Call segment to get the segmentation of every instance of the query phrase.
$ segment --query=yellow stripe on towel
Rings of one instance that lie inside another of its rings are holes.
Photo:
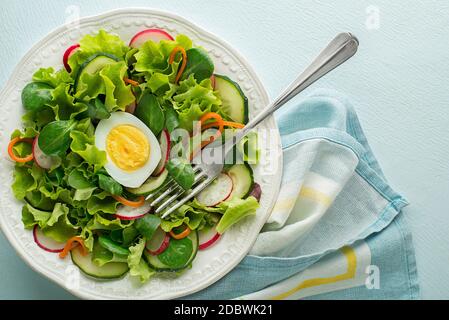
[[[302,187],[298,197],[303,197],[314,201],[320,203],[325,206],[327,206],[327,207],[331,205],[333,201],[329,196],[321,192],[311,188],[306,187]]]
[[[314,287],[322,285],[330,284],[354,278],[356,274],[357,264],[357,257],[354,249],[350,247],[346,246],[341,249],[341,252],[345,255],[347,262],[347,271],[343,274],[337,275],[333,277],[309,279],[301,282],[301,283],[292,289],[288,291],[276,296],[271,298],[270,300],[281,300],[285,299],[290,296],[299,291],[307,288]]]

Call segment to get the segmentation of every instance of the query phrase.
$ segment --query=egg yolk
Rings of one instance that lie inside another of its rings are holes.
[[[148,160],[150,155],[150,147],[148,139],[141,130],[131,125],[121,125],[112,129],[107,136],[106,149],[109,157],[117,167],[125,171],[134,171],[144,166]]]

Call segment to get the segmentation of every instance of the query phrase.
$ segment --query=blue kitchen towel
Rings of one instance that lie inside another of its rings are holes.
[[[364,135],[354,109],[347,98],[334,91],[318,90],[295,105],[286,106],[276,115],[282,138],[284,165],[281,189],[272,213],[250,253],[232,272],[211,286],[183,299],[395,299],[419,299],[419,288],[411,236],[400,213],[408,201],[390,187]]]

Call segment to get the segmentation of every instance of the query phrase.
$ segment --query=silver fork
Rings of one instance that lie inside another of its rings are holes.
[[[246,125],[243,129],[239,131],[230,139],[223,143],[213,143],[208,146],[192,160],[195,177],[195,181],[191,190],[186,191],[171,178],[157,191],[149,195],[146,199],[151,201],[150,203],[154,210],[154,214],[160,214],[165,218],[191,199],[211,183],[223,170],[226,155],[232,150],[235,145],[255,127],[270,115],[294,97],[326,74],[342,64],[354,55],[357,51],[359,43],[356,37],[349,33],[341,33],[332,40],[329,44],[303,73],[275,100],[266,108]],[[212,157],[215,161],[209,161],[205,164],[203,154],[216,155]]]

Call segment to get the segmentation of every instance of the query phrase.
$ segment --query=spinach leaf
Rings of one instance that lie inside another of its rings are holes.
[[[161,223],[161,218],[153,214],[146,214],[145,216],[139,219],[135,222],[135,226],[141,235],[143,235],[146,239],[150,240],[153,237],[154,233],[160,225]]]
[[[87,105],[87,110],[81,114],[80,114],[79,118],[82,119],[87,117],[92,119],[93,120],[98,120],[107,119],[109,118],[111,114],[103,103],[100,98],[97,97],[95,100],[90,101]]]
[[[170,133],[179,126],[179,120],[177,112],[171,107],[166,107],[165,112],[165,127],[168,131]]]
[[[173,158],[167,163],[166,168],[168,172],[173,178],[183,189],[188,190],[191,188],[194,182],[194,172],[192,167],[190,163],[186,159],[180,158]]]
[[[60,155],[66,152],[70,145],[71,141],[70,133],[72,129],[76,126],[77,122],[73,120],[67,121],[55,121],[48,124],[43,128],[40,134],[38,139],[39,147],[46,155],[51,156],[55,156]]]
[[[101,174],[99,174],[98,177],[99,187],[105,191],[113,195],[121,195],[123,191],[123,189],[121,185],[111,177]]]
[[[192,48],[186,51],[187,57],[187,63],[186,68],[183,74],[183,79],[187,79],[192,73],[195,79],[199,82],[203,80],[211,77],[214,71],[214,66],[213,62],[206,51],[201,48]]]
[[[172,268],[181,268],[185,267],[189,260],[193,252],[193,245],[192,241],[188,238],[184,238],[179,240],[171,239],[170,243],[166,250],[159,255],[158,256],[159,260],[164,264]]]
[[[43,109],[45,105],[49,104],[52,99],[52,95],[53,87],[47,84],[39,82],[32,82],[25,86],[22,92],[21,96],[22,100],[22,104],[27,111],[39,111]]]
[[[103,248],[107,249],[114,254],[123,255],[125,256],[129,254],[129,250],[122,247],[117,243],[105,236],[100,236],[98,239],[99,243]]]
[[[147,125],[153,133],[154,135],[158,136],[162,130],[164,126],[165,122],[165,117],[160,105],[155,95],[152,94],[148,91],[143,93],[135,112],[135,115]]]

